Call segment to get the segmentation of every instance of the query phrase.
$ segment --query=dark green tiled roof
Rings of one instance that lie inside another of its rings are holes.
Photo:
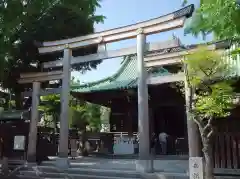
[[[130,58],[124,60],[121,67],[120,68],[115,74],[107,78],[94,82],[78,86],[71,86],[72,90],[72,92],[80,92],[85,93],[97,91],[111,90],[116,89],[122,89],[133,88],[137,86],[137,72],[136,65],[137,67],[137,62],[136,58]],[[152,69],[148,69],[148,72],[150,76],[168,75],[170,73],[165,69],[161,67],[157,69],[150,68]]]

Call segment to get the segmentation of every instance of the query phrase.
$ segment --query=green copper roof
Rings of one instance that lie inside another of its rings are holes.
[[[72,92],[83,92],[85,93],[90,92],[107,90],[118,89],[125,89],[137,87],[137,68],[136,70],[137,65],[137,61],[135,57],[133,58],[124,59],[122,65],[118,71],[113,75],[104,79],[86,84],[78,86],[71,86],[72,90]],[[157,68],[152,68],[148,69],[148,72],[150,76],[168,75],[170,73],[165,69],[161,67]]]

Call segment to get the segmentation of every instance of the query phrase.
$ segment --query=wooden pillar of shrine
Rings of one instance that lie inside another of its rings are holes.
[[[139,159],[137,162],[136,169],[141,172],[147,172],[152,171],[151,166],[150,154],[149,135],[149,116],[148,95],[147,74],[147,73],[144,62],[144,56],[146,40],[146,37],[142,29],[138,29],[137,42],[137,59],[138,81],[138,121],[139,143]]]
[[[72,55],[72,50],[70,50],[67,44],[64,50],[63,67],[62,90],[61,95],[61,106],[60,125],[60,130],[59,149],[59,158],[56,163],[58,167],[63,168],[67,168],[69,167],[68,154],[68,146],[69,128],[69,124],[68,120],[69,116],[69,106],[70,86],[70,78],[71,74],[70,71],[71,67],[70,63]]]
[[[28,143],[27,160],[29,162],[36,162],[36,154],[37,136],[37,126],[39,118],[38,106],[39,106],[40,88],[40,82],[33,82],[32,100],[31,116],[30,125],[29,136]]]

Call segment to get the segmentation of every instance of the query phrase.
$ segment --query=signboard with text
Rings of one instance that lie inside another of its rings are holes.
[[[24,150],[25,148],[25,136],[14,136],[14,150]]]
[[[203,176],[204,169],[203,171],[203,158],[201,157],[190,157],[189,160],[189,173],[190,179],[201,179],[205,178]]]
[[[134,154],[134,147],[133,138],[124,136],[120,137],[122,136],[118,137],[116,137],[114,142],[113,151],[114,149],[114,154],[122,155],[133,154]]]

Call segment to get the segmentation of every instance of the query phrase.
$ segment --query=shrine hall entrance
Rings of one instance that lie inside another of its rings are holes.
[[[163,132],[168,135],[167,140],[167,150],[165,155],[187,155],[188,153],[187,125],[187,122],[185,108],[185,103],[183,94],[177,90],[172,88],[170,84],[166,84],[159,87],[156,86],[152,88],[150,86],[149,90],[150,96],[152,93],[151,102],[149,108],[150,114],[151,112],[150,119],[150,131],[155,134],[157,141],[155,146],[155,150],[156,154],[160,155],[162,154],[161,147],[159,139],[159,134]],[[160,93],[155,93],[157,89]],[[161,88],[161,93],[160,91]]]
[[[178,137],[184,137],[186,133],[186,123],[185,119],[184,108],[180,106],[161,106],[163,107],[159,107],[158,110],[155,110],[153,116],[153,132],[159,134],[160,132],[164,132],[171,136]]]

